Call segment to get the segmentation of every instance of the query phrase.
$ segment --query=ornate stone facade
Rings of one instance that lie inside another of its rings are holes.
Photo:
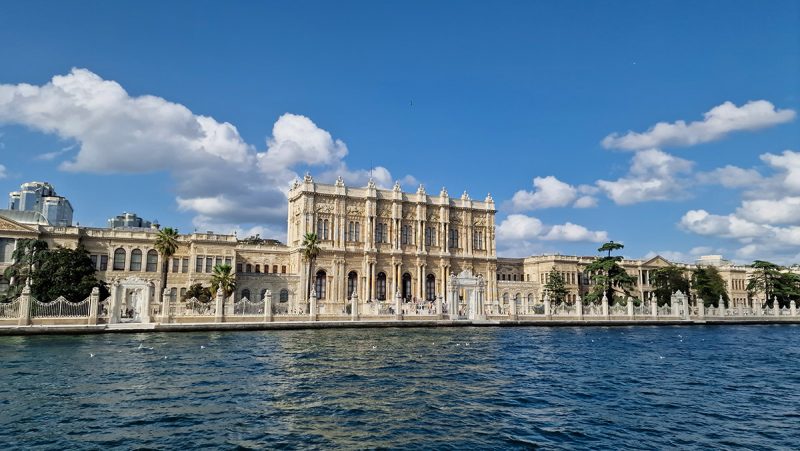
[[[196,233],[180,235],[178,252],[167,264],[167,294],[176,302],[194,282],[209,286],[213,266],[224,262],[235,268],[237,287],[235,298],[260,302],[269,290],[280,312],[308,313],[308,263],[302,259],[301,246],[305,233],[317,232],[322,250],[311,273],[311,285],[316,291],[320,314],[340,314],[352,311],[352,296],[356,293],[358,312],[393,302],[398,296],[420,308],[433,308],[433,301],[440,296],[447,307],[454,296],[465,297],[464,293],[449,291],[447,281],[453,275],[470,274],[484,281],[485,297],[480,301],[496,311],[524,310],[542,301],[548,274],[554,268],[563,275],[571,300],[584,295],[591,289],[591,280],[584,270],[594,257],[544,255],[521,258],[497,258],[495,243],[495,206],[492,197],[473,201],[466,192],[452,199],[444,188],[436,195],[429,195],[421,185],[415,193],[404,193],[397,184],[392,190],[379,189],[371,182],[363,188],[347,187],[340,178],[334,185],[316,183],[309,175],[294,184],[288,194],[288,232],[286,245],[269,240],[261,244],[248,244],[231,235]],[[2,279],[2,271],[11,264],[10,254],[19,239],[41,238],[53,246],[76,247],[80,241],[91,254],[100,278],[110,283],[136,277],[160,287],[164,261],[154,248],[157,230],[60,227],[15,221],[0,214],[0,292],[10,283]],[[746,286],[751,269],[721,261],[716,265],[725,280],[734,306],[749,304]],[[623,260],[622,265],[637,281],[636,293],[645,300],[652,290],[651,272],[670,263],[659,256],[649,260]],[[163,292],[155,288],[147,305],[160,305]],[[682,265],[688,273],[695,265]]]

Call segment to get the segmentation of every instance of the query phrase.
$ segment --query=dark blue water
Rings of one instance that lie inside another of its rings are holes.
[[[710,327],[394,329],[35,337],[0,337],[0,448],[82,449],[131,448],[446,448],[455,449],[526,448],[561,449],[800,449],[800,326],[778,325]]]

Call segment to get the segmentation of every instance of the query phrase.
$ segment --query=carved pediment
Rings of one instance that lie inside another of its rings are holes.
[[[36,234],[39,232],[35,229],[4,217],[0,215],[0,232],[4,231],[25,232]]]

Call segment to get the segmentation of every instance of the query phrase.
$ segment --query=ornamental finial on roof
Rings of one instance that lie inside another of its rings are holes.
[[[463,200],[470,200],[470,198],[466,190],[465,190],[462,195],[461,198]]]
[[[310,173],[311,172],[306,172],[306,173],[304,177],[304,183],[312,183],[313,181],[313,179]]]
[[[417,190],[417,194],[425,194],[425,189],[423,184],[420,184]]]
[[[396,181],[394,185],[393,190],[395,192],[401,192],[401,187],[399,181]]]
[[[440,197],[448,197],[448,193],[445,187],[442,187],[440,193]]]
[[[491,193],[487,193],[487,195],[485,201],[487,203],[493,203],[493,199],[491,195]]]
[[[336,180],[335,185],[337,187],[344,187],[344,181],[341,175],[339,175]]]
[[[367,187],[370,188],[376,188],[375,182],[374,181],[372,177],[370,177],[368,181]]]

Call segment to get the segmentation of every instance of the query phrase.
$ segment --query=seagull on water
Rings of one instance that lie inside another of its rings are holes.
[[[205,347],[206,346],[202,345],[201,344],[200,349],[205,349]]]
[[[92,358],[96,355],[94,353],[90,353],[90,358]]]

